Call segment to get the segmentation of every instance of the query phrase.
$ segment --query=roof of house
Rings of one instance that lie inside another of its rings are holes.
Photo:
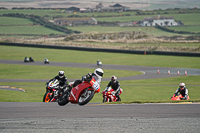
[[[71,7],[67,8],[67,10],[79,10],[81,8],[74,7]]]
[[[144,18],[143,22],[144,21],[148,21],[152,22],[154,20],[161,20],[170,19],[174,19],[174,17],[168,17],[162,16],[158,16],[156,17]]]
[[[117,3],[118,4],[116,4],[112,6],[109,7],[125,7],[121,5]]]

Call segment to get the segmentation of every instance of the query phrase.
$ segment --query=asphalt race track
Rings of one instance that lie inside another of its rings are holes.
[[[188,133],[199,133],[200,129],[200,103],[169,104],[129,104],[107,105],[95,103],[90,103],[84,106],[80,106],[75,104],[69,104],[65,106],[58,106],[57,102],[51,103],[37,103],[1,102],[0,105],[0,132],[8,132],[6,133],[15,132],[24,133],[31,132],[35,133],[50,132],[75,133],[106,133],[104,132],[113,133],[113,132],[120,133],[136,133],[140,132],[145,133],[153,133],[170,132],[177,133],[175,132]]]
[[[46,103],[40,102],[36,103],[20,102],[0,102],[0,132],[5,133],[5,132],[9,133],[13,132],[24,133],[30,132],[35,133],[59,132],[66,133],[103,133],[107,132],[112,133],[112,132],[121,133],[137,133],[139,132],[144,133],[179,132],[186,133],[190,132],[195,133],[199,133],[200,129],[200,103],[191,103],[187,102],[180,104],[176,103],[154,104],[117,104],[113,105],[97,103],[90,103],[84,106],[80,106],[75,104],[69,104],[65,106],[59,106],[56,102],[52,103]],[[173,77],[183,75],[186,69],[189,75],[200,75],[200,70],[198,69],[171,68],[149,67],[134,66],[114,65],[109,65],[103,64],[102,69],[113,69],[126,70],[141,71],[145,74],[136,76],[119,78],[119,80],[126,80],[158,78]],[[51,63],[46,65],[57,66],[92,68],[97,68],[96,64],[69,63],[53,62],[49,62]],[[43,82],[47,80],[34,80],[0,79],[0,82]],[[0,60],[0,64],[14,64],[31,65],[22,61],[6,60]],[[35,61],[32,65],[45,65],[44,63]],[[171,69],[171,75],[167,74],[167,69]],[[161,70],[159,74],[157,74],[157,69]],[[180,71],[180,75],[176,75],[178,70]],[[102,79],[106,81],[110,79]]]

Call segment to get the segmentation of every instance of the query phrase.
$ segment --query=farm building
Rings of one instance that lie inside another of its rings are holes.
[[[67,26],[82,25],[97,25],[97,20],[94,18],[58,18],[54,20],[54,24],[63,26]]]
[[[178,26],[179,24],[175,21],[173,17],[158,16],[156,17],[146,18],[142,21],[140,23],[141,26],[157,26],[155,25],[164,26]]]
[[[74,7],[69,7],[71,8],[67,8],[65,12],[70,13],[77,12],[81,9],[80,8]]]

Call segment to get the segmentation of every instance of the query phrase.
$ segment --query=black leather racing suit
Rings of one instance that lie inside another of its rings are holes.
[[[115,90],[115,96],[118,98],[117,101],[121,101],[121,98],[119,97],[120,89],[120,83],[117,81],[114,82],[110,81],[107,86],[106,89],[106,90],[111,86],[112,89]]]
[[[60,82],[59,83],[60,88],[63,88],[60,90],[64,91],[62,90],[64,89],[68,86],[67,77],[63,76],[61,79],[58,75],[53,78],[54,79],[49,80],[49,82],[55,79],[56,79]]]

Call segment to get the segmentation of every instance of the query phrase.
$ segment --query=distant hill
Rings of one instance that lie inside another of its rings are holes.
[[[177,8],[193,8],[195,7],[200,8],[200,1],[198,0],[169,0],[171,1],[163,0],[141,0],[143,1],[137,0],[101,0],[103,7],[107,7],[115,5],[116,3],[120,3],[118,4],[129,7],[131,9],[141,9],[145,10],[158,9]],[[51,1],[43,0],[8,0],[10,1],[5,0],[1,0],[0,3],[0,7],[4,7],[10,9],[14,7],[20,8],[21,7],[25,7],[44,8],[67,8],[71,7],[88,8],[95,8],[99,3],[98,1],[90,0],[49,0]]]

